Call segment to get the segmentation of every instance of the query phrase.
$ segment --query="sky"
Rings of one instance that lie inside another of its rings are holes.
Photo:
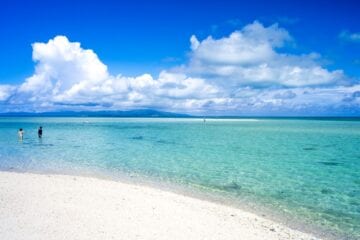
[[[360,14],[360,3],[354,0],[330,1],[274,1],[196,1],[139,1],[76,1],[2,0],[0,6],[0,112],[24,112],[122,110],[139,109],[152,109],[201,115],[278,116],[360,116]]]

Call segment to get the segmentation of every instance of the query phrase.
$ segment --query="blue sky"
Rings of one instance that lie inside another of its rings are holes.
[[[175,1],[80,1],[5,1],[0,2],[0,65],[0,111],[28,111],[124,109],[141,108],[153,108],[198,114],[275,115],[358,115],[360,111],[360,90],[359,86],[360,72],[360,4],[355,1]],[[46,51],[58,51],[53,49],[72,49],[66,56],[62,54],[49,58]],[[86,49],[91,50],[97,59],[83,53]],[[35,43],[51,44],[34,49]],[[67,65],[68,57],[72,60],[73,68]],[[100,72],[82,70],[93,68]],[[81,43],[77,49],[73,43]],[[90,73],[99,78],[88,77]],[[329,99],[328,104],[324,104],[324,99]],[[74,75],[65,72],[70,70]],[[77,51],[77,55],[69,56]]]

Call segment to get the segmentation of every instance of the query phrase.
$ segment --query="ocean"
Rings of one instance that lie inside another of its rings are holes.
[[[135,180],[163,183],[201,193],[234,203],[244,204],[250,208],[275,213],[284,221],[312,227],[335,238],[360,239],[360,121],[356,119],[277,119],[257,118],[223,119],[169,118],[105,118],[7,117],[1,117],[0,122],[0,170],[7,171],[91,175],[96,176],[100,173],[115,179],[124,176]],[[25,131],[23,140],[18,140],[17,130],[22,127]],[[43,126],[43,138],[39,139],[37,135],[38,126]]]

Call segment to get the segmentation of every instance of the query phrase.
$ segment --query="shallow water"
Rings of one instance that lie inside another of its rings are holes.
[[[257,119],[208,120],[204,122],[200,119],[132,119],[110,118],[0,118],[0,168],[4,170],[67,173],[95,172],[100,171],[114,175],[126,174],[146,177],[208,192],[243,201],[252,202],[272,209],[290,219],[296,219],[351,238],[360,238],[360,121],[340,121],[277,119]],[[25,136],[22,142],[17,139],[17,128],[25,128]],[[40,141],[37,136],[37,128],[40,124],[44,129],[44,137]]]

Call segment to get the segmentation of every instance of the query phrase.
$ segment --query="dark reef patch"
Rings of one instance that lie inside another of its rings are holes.
[[[334,162],[320,161],[322,162],[317,162],[323,165],[330,166],[338,166],[342,164],[343,163],[338,162]]]
[[[317,149],[314,147],[306,147],[302,149],[306,151],[312,151]]]
[[[173,141],[159,140],[158,141],[157,139],[156,143],[165,144],[177,144]]]
[[[242,186],[235,182],[233,182],[223,185],[218,186],[216,187],[222,190],[231,191],[240,191],[242,187]]]
[[[130,139],[135,140],[142,140],[145,138],[142,136],[133,136],[135,137],[131,137]]]
[[[322,189],[321,192],[323,194],[330,194],[334,193],[334,191],[330,189]]]

